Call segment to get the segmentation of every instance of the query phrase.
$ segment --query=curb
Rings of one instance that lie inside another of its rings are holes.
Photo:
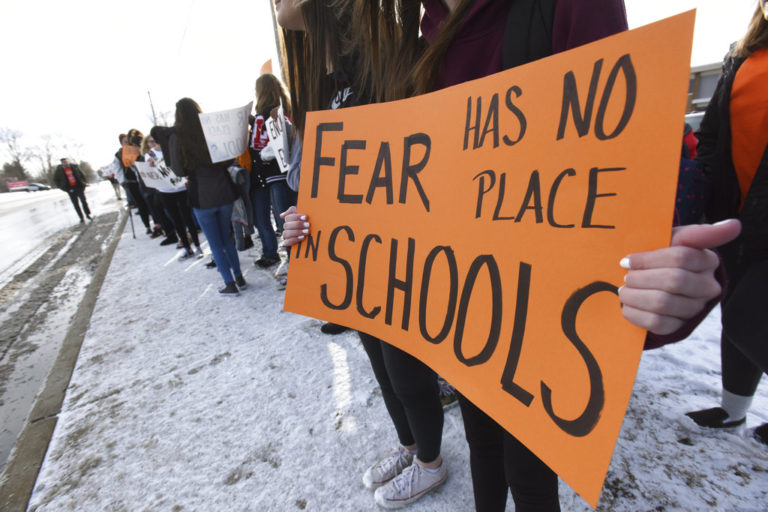
[[[73,318],[60,350],[42,390],[36,399],[26,423],[11,452],[0,480],[0,510],[7,512],[25,511],[53,434],[65,395],[101,288],[130,213],[123,212],[122,219],[117,223],[117,227],[100,263]]]

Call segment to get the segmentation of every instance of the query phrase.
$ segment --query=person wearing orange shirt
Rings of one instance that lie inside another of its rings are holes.
[[[80,220],[80,223],[84,223],[83,211],[89,220],[93,220],[85,195],[86,180],[80,168],[75,164],[70,164],[67,158],[62,158],[59,165],[54,172],[54,182],[58,188],[68,193],[74,208]]]
[[[698,132],[699,142],[697,160],[712,183],[711,194],[705,208],[706,220],[713,222],[728,218],[740,218],[743,227],[741,235],[718,250],[724,262],[728,283],[722,305],[721,363],[723,389],[720,406],[686,413],[700,426],[716,428],[736,428],[746,423],[746,415],[762,375],[768,371],[768,231],[768,91],[765,86],[768,81],[768,2],[761,0],[746,34],[732,49],[724,64],[722,75]],[[768,422],[754,429],[753,436],[761,442],[768,445]]]

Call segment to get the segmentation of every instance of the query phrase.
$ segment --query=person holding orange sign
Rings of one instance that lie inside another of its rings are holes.
[[[399,441],[395,450],[368,468],[362,476],[366,488],[375,489],[374,498],[379,505],[389,508],[405,506],[446,482],[447,470],[441,455],[443,412],[437,375],[433,370],[413,356],[378,338],[359,331],[359,336],[370,361]],[[365,102],[369,98],[361,84],[361,75],[355,71],[361,65],[353,53],[344,49],[352,26],[352,2],[335,2],[327,0],[275,0],[276,20],[283,27],[288,59],[288,84],[291,92],[295,123],[300,134],[303,130],[304,114],[311,110],[342,108]],[[287,221],[304,226],[294,206],[281,215]],[[402,489],[405,498],[393,503],[388,497],[392,489]],[[288,247],[296,241],[296,237],[287,239]]]
[[[367,28],[363,27],[358,42],[372,63],[384,54],[382,71],[374,68],[370,85],[373,97],[392,100],[431,91],[481,77],[587,43],[627,29],[626,16],[622,0],[557,1],[534,2],[521,0],[511,3],[500,0],[422,0],[425,16],[420,19],[419,2],[382,1],[375,4],[362,0],[356,3],[366,20],[380,16],[377,25],[391,28],[379,31],[377,38],[366,38]],[[619,291],[624,318],[649,331],[646,349],[684,339],[719,300],[722,289],[716,274],[720,259],[710,248],[722,245],[739,235],[739,221],[729,220],[719,224],[675,228],[669,248],[629,255],[617,263],[628,270],[624,285]],[[557,476],[540,459],[466,398],[460,400],[468,440],[476,510],[481,511],[505,510],[508,488],[512,491],[516,510],[559,510]],[[398,508],[416,499],[422,491],[412,473],[402,473],[377,492],[377,503],[386,508]],[[310,227],[308,217],[292,209],[285,213],[284,245],[290,246],[306,238]],[[419,25],[429,45],[423,54],[419,49]],[[384,34],[394,34],[393,40],[388,42]]]

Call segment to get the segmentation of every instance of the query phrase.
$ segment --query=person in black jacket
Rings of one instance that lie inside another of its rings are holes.
[[[80,223],[84,223],[83,211],[89,220],[93,220],[85,195],[86,180],[80,168],[75,164],[70,164],[67,158],[62,158],[54,173],[54,182],[58,188],[68,193],[74,208],[80,220]],[[82,211],[80,205],[80,204],[82,204]]]
[[[170,134],[169,143],[172,169],[177,176],[187,176],[189,181],[188,195],[190,204],[207,239],[218,270],[226,285],[218,291],[223,295],[238,295],[240,291],[246,288],[247,284],[242,274],[238,255],[230,233],[233,207],[237,194],[228,170],[231,161],[213,163],[208,152],[199,117],[201,110],[197,103],[189,98],[183,98],[176,103],[175,124],[175,133]]]
[[[762,375],[768,371],[768,318],[765,307],[768,302],[768,93],[764,87],[768,76],[768,9],[765,0],[761,0],[745,36],[733,47],[724,64],[723,71],[698,133],[699,142],[697,160],[712,183],[711,194],[704,209],[707,221],[714,222],[733,217],[741,219],[743,228],[740,236],[720,249],[729,283],[722,304],[721,366],[723,387],[721,406],[687,413],[698,425],[716,428],[733,428],[743,424]],[[768,445],[768,422],[755,429],[754,437]]]

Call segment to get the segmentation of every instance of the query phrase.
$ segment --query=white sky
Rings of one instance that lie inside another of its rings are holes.
[[[196,0],[133,1],[120,4],[93,0],[72,0],[68,2],[5,0],[0,4],[0,44],[4,74],[0,99],[0,126],[22,131],[22,146],[38,145],[41,136],[50,135],[56,144],[68,143],[68,156],[89,161],[95,168],[108,164],[118,145],[117,135],[134,127],[146,133],[152,125],[148,94],[150,90],[156,112],[172,112],[176,101],[185,95],[194,98],[206,112],[242,106],[253,99],[253,84],[263,63],[271,58],[277,67],[269,0],[221,0],[215,3]],[[692,65],[720,62],[730,43],[742,36],[757,0],[626,0],[630,29],[698,6]],[[26,167],[34,174],[40,169],[37,161],[29,161]],[[0,161],[7,161],[4,152]]]

